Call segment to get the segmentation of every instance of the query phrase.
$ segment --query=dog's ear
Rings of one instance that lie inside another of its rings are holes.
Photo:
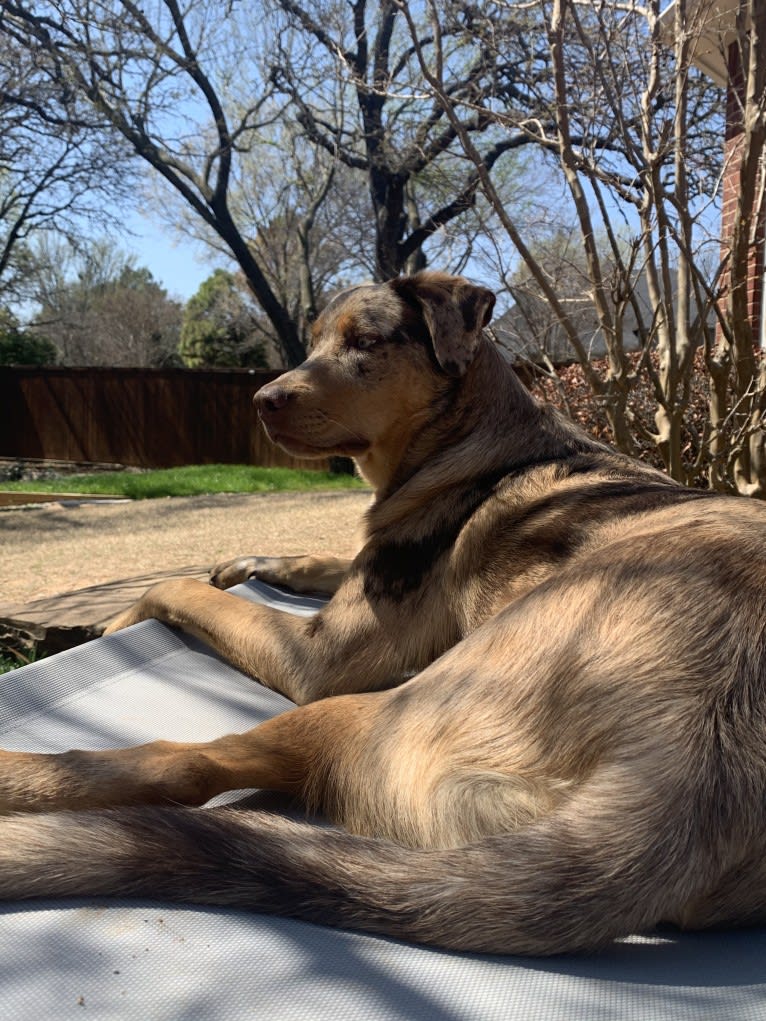
[[[404,300],[418,305],[430,335],[437,361],[444,371],[453,376],[463,376],[476,354],[484,327],[490,322],[496,296],[486,288],[474,285],[462,278],[434,272],[425,271],[409,277],[394,278],[389,284]]]

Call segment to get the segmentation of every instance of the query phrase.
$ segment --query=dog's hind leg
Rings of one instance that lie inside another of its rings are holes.
[[[227,789],[266,788],[313,800],[324,809],[323,775],[331,754],[354,754],[354,746],[364,739],[374,715],[374,696],[342,696],[289,711],[245,733],[225,736],[207,743],[180,743],[158,741],[130,748],[101,751],[74,750],[56,754],[0,751],[0,812],[42,812],[62,810],[81,810],[122,805],[163,804],[199,805]]]
[[[100,895],[159,897],[190,903],[226,905],[296,917],[326,925],[350,927],[464,951],[545,954],[591,949],[678,915],[683,906],[711,885],[721,848],[705,841],[707,827],[694,798],[651,798],[649,805],[634,800],[635,778],[609,776],[606,789],[574,798],[569,807],[512,834],[491,837],[460,848],[418,850],[387,841],[356,836],[335,829],[299,824],[272,814],[227,808],[202,811],[150,808],[9,818],[0,822],[0,898]]]
[[[176,743],[162,740],[130,748],[103,751],[73,750],[58,754],[0,752],[0,813],[96,809],[132,805],[201,805],[223,791],[256,788],[278,791],[295,797],[307,807],[358,834],[381,836],[413,847],[454,846],[523,825],[553,808],[558,799],[544,782],[483,767],[480,757],[468,769],[439,741],[433,741],[428,719],[417,710],[400,714],[401,695],[394,690],[329,698],[288,711],[244,733],[227,735],[206,743]]]

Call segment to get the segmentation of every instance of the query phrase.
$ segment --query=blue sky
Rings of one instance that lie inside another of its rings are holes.
[[[214,266],[209,259],[203,258],[202,249],[187,238],[174,239],[167,226],[136,213],[131,213],[125,217],[126,233],[117,239],[120,249],[135,256],[137,265],[148,267],[156,281],[166,289],[170,296],[185,301],[197,290],[201,282],[213,272]]]

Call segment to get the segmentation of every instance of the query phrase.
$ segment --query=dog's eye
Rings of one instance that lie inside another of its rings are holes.
[[[380,342],[380,335],[373,333],[361,333],[355,335],[350,343],[352,347],[362,350],[367,350],[371,348],[376,344]]]

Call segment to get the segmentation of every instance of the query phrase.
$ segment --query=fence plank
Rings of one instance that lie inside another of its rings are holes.
[[[256,465],[325,468],[329,462],[294,458],[269,443],[255,415],[252,398],[255,391],[280,373],[255,370],[217,370],[0,367],[0,456],[114,463],[154,468],[207,463],[248,463]]]

